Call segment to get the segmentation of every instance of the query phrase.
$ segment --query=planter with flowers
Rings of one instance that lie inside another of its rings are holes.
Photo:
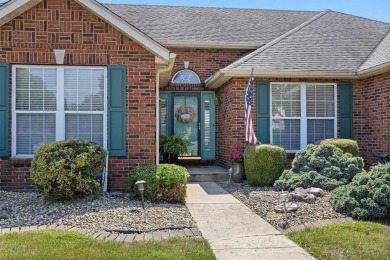
[[[241,183],[243,180],[245,172],[244,171],[243,158],[244,152],[240,150],[233,150],[228,153],[228,157],[232,164],[232,170],[231,177],[234,183]]]

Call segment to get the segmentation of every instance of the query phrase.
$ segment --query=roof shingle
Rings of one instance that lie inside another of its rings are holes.
[[[292,11],[251,9],[223,8],[168,6],[142,5],[114,4],[103,4],[110,10],[151,37],[163,44],[168,41],[195,41],[199,42],[256,43],[260,46],[265,44],[290,30],[319,13],[314,11]]]
[[[321,16],[319,16],[311,22],[272,45],[263,47],[250,54],[225,68],[227,69],[238,70],[243,70],[251,68],[258,70],[266,70],[311,71],[355,72],[378,44],[390,28],[389,24],[368,19],[345,14],[333,11],[327,11]],[[382,45],[388,45],[387,41]]]

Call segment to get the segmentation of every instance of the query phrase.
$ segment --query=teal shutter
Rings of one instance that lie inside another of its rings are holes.
[[[118,65],[108,65],[108,112],[108,150],[110,156],[126,156],[126,66]]]
[[[256,95],[256,135],[262,144],[269,144],[270,142],[270,82],[257,82]]]
[[[9,157],[9,63],[0,63],[0,157]]]
[[[202,146],[201,152],[201,156],[202,160],[215,160],[215,107],[214,92],[203,92],[201,98],[201,148]]]
[[[340,138],[343,138],[352,139],[353,135],[352,118],[352,83],[350,82],[342,82],[339,84],[340,92]]]

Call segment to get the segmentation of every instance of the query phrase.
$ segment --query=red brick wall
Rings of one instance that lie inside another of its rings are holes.
[[[184,61],[189,61],[189,69],[197,73],[202,83],[198,85],[190,84],[173,84],[169,83],[168,86],[162,86],[162,91],[201,91],[208,90],[204,88],[204,83],[207,78],[211,76],[219,70],[225,67],[253,50],[231,49],[221,49],[199,48],[169,48],[173,53],[177,54],[171,77],[170,82],[175,73],[186,68],[184,66]]]
[[[384,152],[390,154],[390,72],[367,78],[359,81],[359,87],[356,95],[361,97],[354,100],[354,105],[360,109],[354,109],[354,131],[354,137],[358,142],[360,146],[360,154],[367,162],[367,166],[377,163],[377,155]]]
[[[301,78],[297,79],[289,78],[256,78],[254,84],[256,87],[256,81],[283,82],[307,82],[330,83],[338,83],[342,81],[351,81],[353,85],[353,139],[359,142],[360,154],[366,161],[367,166],[376,162],[375,155],[381,151],[389,150],[390,146],[389,142],[390,138],[389,132],[390,116],[389,112],[390,100],[390,73],[382,75],[364,80],[314,79]],[[245,107],[244,98],[248,79],[243,79],[233,78],[215,92],[220,102],[216,108],[216,153],[217,163],[225,167],[230,167],[227,157],[227,152],[234,149],[244,149],[249,145],[245,140]],[[252,112],[253,126],[256,130],[256,88],[254,88],[252,100]],[[290,160],[293,156],[289,154]],[[337,103],[339,106],[339,97]]]
[[[0,62],[7,62],[11,64],[56,64],[52,49],[66,49],[65,65],[93,65],[105,66],[109,64],[127,65],[127,133],[126,138],[127,156],[118,158],[114,157],[110,158],[110,172],[111,180],[110,185],[112,190],[128,190],[127,179],[130,170],[135,166],[155,163],[155,118],[155,72],[154,55],[149,52],[85,9],[74,1],[46,0],[4,25],[0,27]],[[33,188],[29,174],[29,166],[30,160],[21,160],[2,158],[0,162],[0,189],[29,189]]]

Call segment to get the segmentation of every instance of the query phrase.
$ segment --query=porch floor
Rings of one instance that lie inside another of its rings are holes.
[[[188,182],[208,182],[212,181],[215,182],[219,182],[228,181],[229,179],[229,173],[228,169],[215,165],[204,165],[200,166],[184,166],[188,171],[190,175]]]

